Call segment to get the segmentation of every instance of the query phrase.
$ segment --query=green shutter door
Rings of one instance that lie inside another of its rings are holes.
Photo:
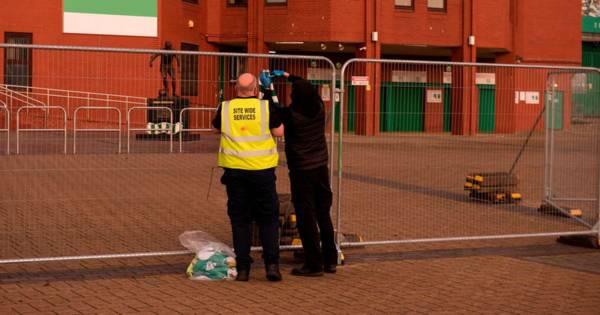
[[[218,59],[219,63],[218,83],[219,93],[219,102],[221,102],[224,97],[225,79],[225,57],[220,55]]]
[[[388,115],[387,114],[388,109],[386,104],[388,103],[387,98],[387,87],[382,84],[380,88],[380,128],[379,128],[381,132],[388,131],[387,128],[388,123],[387,120]]]
[[[390,85],[382,87],[381,102],[381,117],[380,130],[384,132],[419,132],[423,131],[424,125],[424,88],[421,86],[415,87],[413,83],[410,85]]]
[[[600,116],[600,106],[598,106],[600,91],[600,75],[594,73],[586,72],[588,85],[589,89],[583,94],[574,93],[573,97],[574,109],[576,115],[595,116]],[[600,67],[600,46],[596,43],[583,43],[582,56],[582,66],[598,68]]]
[[[346,91],[344,97],[344,103],[347,105],[344,112],[347,116],[346,128],[348,132],[354,132],[355,128],[355,119],[356,115],[355,110],[356,106],[355,91],[355,87],[348,84],[344,86]],[[339,133],[340,111],[340,102],[336,102],[335,108],[336,112],[335,120],[334,125],[335,123],[335,131]],[[339,88],[339,81],[337,85]]]
[[[491,133],[495,132],[495,85],[478,85],[479,95],[479,132],[484,133]]]
[[[452,97],[452,90],[450,86],[445,85],[444,90],[443,102],[444,106],[444,124],[443,128],[444,132],[449,132],[451,131],[451,127]]]
[[[555,91],[554,94],[555,99],[554,103],[553,112],[553,123],[547,127],[549,127],[555,130],[563,130],[564,110],[563,102],[564,94],[562,91]],[[551,100],[549,91],[546,94],[546,102]],[[547,106],[551,106],[548,103]]]
[[[347,131],[350,132],[354,132],[355,130],[356,114],[356,99],[355,86],[348,85],[347,87],[348,91],[348,98],[347,105],[348,103],[347,112]]]

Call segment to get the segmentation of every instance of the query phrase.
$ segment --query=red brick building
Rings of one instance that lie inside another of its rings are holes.
[[[129,36],[68,33],[64,31],[66,0],[2,0],[0,4],[0,42],[157,49],[167,40],[173,42],[175,48],[189,50],[234,52],[304,54],[323,55],[340,64],[349,59],[357,57],[473,62],[543,64],[574,66],[581,65],[581,3],[577,1],[551,0],[261,0],[141,0],[155,3],[157,24],[155,36]],[[539,86],[519,86],[519,80],[507,80],[498,76],[495,80],[497,87],[492,112],[506,119],[497,119],[493,128],[486,132],[513,132],[530,128],[532,112],[538,112],[544,102],[524,110],[513,102],[515,90],[544,90]],[[478,106],[471,106],[479,98],[476,89],[452,94],[451,111],[460,114],[452,118],[452,123],[442,125],[440,119],[424,117],[423,131],[451,131],[461,134],[471,134],[480,131],[477,126]],[[355,105],[357,112],[375,113],[355,117],[354,131],[365,134],[376,134],[383,130],[380,115],[381,90],[376,89],[370,93],[357,94],[360,99]],[[452,75],[452,86],[467,83],[473,85],[470,75],[456,71]],[[364,72],[374,79],[386,81],[392,75],[368,66]],[[4,75],[0,81],[6,83],[9,59],[4,55],[0,70]],[[422,104],[423,113],[428,111],[426,104]],[[198,70],[202,78],[202,66]],[[520,119],[521,114],[528,119]]]

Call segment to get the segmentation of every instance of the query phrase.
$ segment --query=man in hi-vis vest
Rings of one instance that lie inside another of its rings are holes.
[[[271,281],[281,281],[279,269],[279,203],[276,191],[276,183],[275,169],[278,163],[277,146],[272,136],[283,137],[284,128],[273,107],[268,101],[257,99],[258,86],[256,77],[249,73],[244,73],[237,79],[236,86],[237,97],[220,105],[212,122],[213,126],[221,131],[220,149],[218,155],[218,165],[225,170],[221,181],[226,187],[228,198],[227,209],[232,227],[233,241],[238,275],[236,281],[248,281],[252,261],[250,256],[251,240],[251,223],[254,219],[259,227],[267,279]]]

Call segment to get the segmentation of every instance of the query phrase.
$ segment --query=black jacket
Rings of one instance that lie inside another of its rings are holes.
[[[307,170],[316,168],[327,165],[328,159],[328,155],[327,144],[325,135],[326,117],[325,110],[323,102],[316,89],[310,82],[299,77],[289,75],[288,79],[292,84],[291,103],[289,107],[283,107],[278,109],[279,116],[285,127],[284,133],[285,141],[285,149],[288,167],[291,170]]]

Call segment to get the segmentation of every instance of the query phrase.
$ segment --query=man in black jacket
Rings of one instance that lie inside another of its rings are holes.
[[[284,125],[285,150],[289,172],[291,187],[292,199],[296,212],[297,224],[305,255],[305,261],[303,266],[292,270],[292,275],[303,276],[322,276],[324,271],[330,273],[336,273],[337,257],[337,248],[334,238],[334,231],[330,213],[332,202],[332,192],[330,187],[328,165],[328,153],[325,132],[326,118],[324,105],[316,89],[309,81],[285,72],[274,71],[275,75],[281,75],[285,77],[292,83],[291,104],[287,107],[281,107],[277,110],[280,118]],[[263,86],[269,86],[268,82],[263,82]],[[267,90],[265,97],[269,97]]]

